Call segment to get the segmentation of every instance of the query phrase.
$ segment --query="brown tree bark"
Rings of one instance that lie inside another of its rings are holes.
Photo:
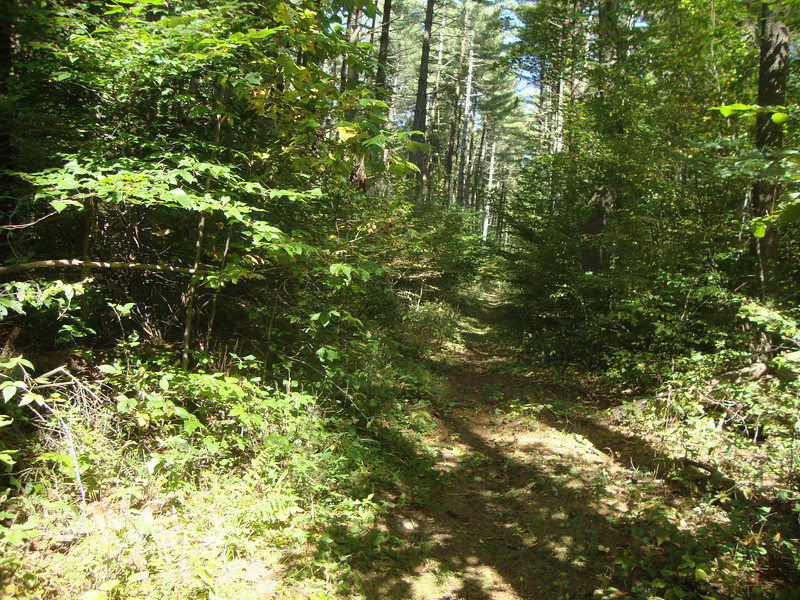
[[[459,172],[456,197],[456,201],[459,206],[465,206],[465,186],[466,188],[465,176],[468,161],[469,127],[471,122],[470,115],[471,109],[474,60],[474,32],[470,35],[469,44],[469,55],[466,87],[464,99],[464,115],[462,125],[461,146],[459,164]]]
[[[390,30],[392,0],[384,0],[382,14],[381,33],[379,42],[378,63],[378,67],[376,77],[376,98],[383,99],[387,97],[386,82],[386,76],[388,64],[388,53]]]
[[[759,72],[758,107],[781,106],[785,104],[788,69],[789,34],[787,27],[767,2],[763,2],[761,10],[761,34]],[[772,272],[778,249],[778,233],[774,225],[769,224],[763,236],[756,239],[754,248],[757,260],[757,272],[762,298],[772,295],[775,290],[775,280]],[[756,147],[764,153],[779,150],[783,143],[783,125],[772,120],[773,111],[763,109],[758,111],[756,129]],[[755,217],[767,217],[773,213],[780,191],[778,184],[770,181],[756,181],[753,187],[752,200],[752,208]]]
[[[581,249],[582,270],[594,272],[606,268],[610,263],[603,239],[610,214],[614,205],[615,195],[612,173],[606,172],[604,176],[604,181],[598,185],[590,200],[587,217],[583,224],[582,231],[585,241]],[[599,4],[598,27],[598,42],[602,77],[601,84],[605,91],[610,90],[613,85],[609,75],[610,70],[620,57],[621,45],[619,33],[617,0],[604,0]],[[615,113],[612,103],[607,100],[603,102],[604,108],[602,117],[605,121],[604,135],[611,140],[625,133]]]
[[[14,164],[14,153],[11,138],[11,117],[9,110],[8,101],[12,64],[12,30],[14,2],[7,0],[7,4],[0,9],[0,96],[3,100],[0,104],[0,170],[13,170]],[[12,179],[6,175],[0,174],[0,225],[10,225],[10,217],[14,210],[15,206],[8,189]],[[5,245],[7,233],[3,231],[0,235],[3,246],[0,256],[5,257],[6,253]]]
[[[435,0],[427,0],[423,34],[423,42],[414,113],[412,128],[416,133],[412,136],[412,140],[418,143],[425,143],[427,112],[427,96],[428,76],[432,26]],[[418,199],[423,199],[426,183],[424,175],[426,171],[425,165],[427,153],[419,150],[410,153],[409,161],[419,169],[416,177],[417,181],[413,195]]]
[[[448,145],[444,164],[446,179],[446,190],[451,203],[453,200],[453,165],[460,121],[461,80],[464,62],[467,50],[468,26],[468,7],[465,2],[463,16],[463,24],[461,38],[461,46],[459,56],[458,66],[456,72],[456,86],[453,100],[452,117],[448,139]]]

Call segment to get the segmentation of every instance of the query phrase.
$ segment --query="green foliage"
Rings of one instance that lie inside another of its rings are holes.
[[[403,321],[401,334],[403,342],[424,352],[434,351],[441,348],[442,344],[447,341],[452,341],[456,339],[458,314],[451,306],[443,302],[427,302],[414,304],[413,300]]]
[[[37,578],[25,566],[25,556],[18,550],[21,544],[40,534],[36,518],[20,519],[20,515],[8,510],[9,490],[0,491],[0,520],[5,525],[0,528],[0,585],[3,592],[3,598],[15,598],[24,599],[33,598],[37,590]]]
[[[677,510],[665,504],[663,498],[654,498],[628,523],[636,544],[614,560],[620,573],[627,573],[628,580],[622,585],[630,588],[632,598],[660,598],[667,600],[696,597],[710,598],[755,596],[784,598],[792,597],[789,589],[776,589],[769,584],[759,586],[757,574],[767,556],[772,557],[771,562],[779,568],[788,568],[796,558],[796,548],[782,539],[779,531],[785,525],[781,516],[774,514],[770,507],[753,505],[749,502],[725,503],[730,518],[724,529],[713,521],[714,508],[704,503],[697,512],[702,523],[696,533],[689,533],[678,524],[679,520]],[[615,588],[610,588],[601,597],[614,597]]]

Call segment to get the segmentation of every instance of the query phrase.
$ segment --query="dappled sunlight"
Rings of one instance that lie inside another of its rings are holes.
[[[460,363],[450,364],[441,372],[450,380],[452,400],[435,413],[435,429],[421,437],[400,430],[391,434],[395,445],[404,445],[403,455],[434,455],[428,479],[415,470],[407,488],[420,494],[419,500],[407,496],[388,502],[377,526],[395,538],[390,561],[356,561],[360,592],[365,599],[397,598],[472,600],[543,600],[591,597],[617,585],[636,585],[629,572],[641,553],[654,565],[666,564],[665,548],[691,547],[697,531],[714,526],[721,532],[731,524],[710,508],[694,509],[665,477],[670,462],[645,440],[609,429],[595,409],[573,385],[563,389],[545,373],[505,374],[507,357],[477,332],[459,356]],[[718,559],[697,548],[691,574],[709,572]],[[697,586],[705,581],[697,574]]]

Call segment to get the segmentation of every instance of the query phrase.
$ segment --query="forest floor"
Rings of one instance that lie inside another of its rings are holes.
[[[581,403],[597,404],[574,380],[557,381],[549,370],[518,372],[508,349],[494,336],[492,319],[498,309],[487,311],[480,320],[472,320],[462,333],[464,344],[442,357],[434,368],[449,380],[452,399],[433,413],[435,424],[423,437],[423,443],[434,452],[436,477],[425,499],[390,511],[383,525],[402,541],[398,555],[372,565],[373,574],[363,573],[364,593],[367,598],[474,600],[498,600],[591,597],[612,568],[616,549],[629,543],[616,525],[628,510],[627,485],[636,484],[643,474],[625,463],[636,447],[600,423],[587,422]]]
[[[609,588],[613,573],[625,568],[636,545],[628,533],[633,506],[638,514],[653,500],[679,507],[684,503],[658,473],[666,461],[654,440],[647,440],[618,429],[607,409],[609,402],[570,372],[519,365],[499,332],[503,308],[495,305],[465,320],[461,344],[432,362],[431,368],[447,378],[450,397],[431,413],[435,423],[415,442],[433,452],[433,478],[425,491],[417,488],[420,498],[389,497],[387,512],[380,525],[401,541],[392,555],[360,564],[361,591],[365,598],[437,600],[499,600],[613,597],[596,595]],[[691,519],[690,513],[677,519]]]
[[[362,441],[373,445],[360,474],[353,473],[353,490],[365,472],[368,485],[363,496],[331,488],[328,512],[301,509],[275,500],[281,491],[264,489],[245,475],[212,478],[181,499],[162,490],[146,490],[135,504],[119,489],[88,505],[86,518],[77,521],[67,505],[43,500],[28,513],[39,514],[39,532],[25,546],[24,563],[31,567],[31,588],[55,590],[52,594],[7,595],[2,598],[194,598],[250,600],[359,598],[363,600],[534,600],[638,598],[795,598],[792,567],[763,548],[799,538],[794,515],[738,476],[735,471],[760,457],[727,441],[688,445],[674,434],[682,428],[619,410],[619,406],[634,400],[632,390],[607,388],[578,370],[519,360],[505,307],[499,304],[463,312],[459,341],[423,361],[431,386],[391,392],[418,396],[397,401],[398,410],[406,407],[410,419],[373,425]]]
[[[790,573],[765,549],[766,541],[798,536],[795,526],[769,525],[776,506],[742,480],[740,468],[764,458],[729,442],[682,434],[682,428],[635,413],[643,404],[627,389],[609,389],[582,372],[519,360],[507,327],[507,308],[498,304],[465,313],[460,344],[430,361],[429,368],[446,380],[445,397],[432,401],[434,423],[416,436],[402,433],[417,449],[426,448],[432,477],[420,478],[418,470],[403,493],[387,496],[380,524],[397,542],[392,552],[352,563],[359,584],[352,595],[372,600],[546,600],[587,598],[800,597],[785,577]]]

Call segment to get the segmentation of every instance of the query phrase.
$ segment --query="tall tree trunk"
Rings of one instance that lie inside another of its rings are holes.
[[[190,352],[192,341],[197,289],[199,279],[198,272],[205,240],[206,213],[202,212],[198,221],[193,268],[194,272],[190,280],[185,297],[186,316],[185,318],[181,359],[181,365],[184,370],[188,370],[190,363]],[[220,141],[222,113],[217,112],[215,116],[214,147],[211,158],[212,163],[216,158],[216,149],[219,145]],[[223,91],[221,84],[216,84],[214,93],[215,99],[215,109],[219,110],[219,104]],[[207,175],[205,183],[206,192],[211,188],[211,176]]]
[[[549,112],[547,108],[548,99],[547,90],[546,68],[547,62],[545,58],[542,58],[537,78],[538,80],[538,101],[540,117],[540,139],[549,144]]]
[[[486,151],[485,144],[487,129],[485,122],[481,128],[481,135],[478,148],[477,157],[475,161],[475,166],[473,170],[471,189],[472,198],[471,203],[476,209],[479,209],[479,198],[484,196],[482,187],[483,169]]]
[[[614,202],[613,174],[610,170],[603,174],[604,180],[598,184],[590,200],[587,217],[582,229],[586,242],[581,250],[582,258],[582,267],[584,271],[597,271],[606,268],[609,263],[603,239],[608,221]],[[601,84],[607,91],[612,89],[613,83],[610,77],[610,71],[619,57],[620,47],[618,27],[617,0],[602,0],[599,6],[598,25],[598,42],[602,77]],[[605,124],[601,127],[606,139],[612,139],[624,133],[611,101],[606,98],[602,105],[600,117],[605,119]]]
[[[788,28],[773,11],[768,2],[763,2],[761,14],[761,33],[758,99],[759,107],[784,105],[788,70],[788,59],[789,39]],[[755,246],[758,262],[758,274],[762,297],[771,296],[775,290],[775,283],[772,271],[778,248],[778,234],[774,225],[770,224],[762,237],[757,239]],[[756,146],[764,153],[782,148],[783,136],[783,126],[772,120],[773,111],[759,110],[757,117]],[[756,217],[767,217],[774,212],[776,202],[781,190],[775,182],[759,181],[754,184],[753,193],[753,210]]]
[[[4,100],[0,106],[0,170],[14,170],[14,154],[11,139],[11,119],[9,101],[11,71],[12,67],[12,32],[13,10],[16,4],[8,0],[7,6],[0,8],[0,97]],[[5,175],[0,175],[0,214],[10,217],[15,207],[12,199],[5,189],[10,183],[10,179]]]
[[[442,18],[440,26],[440,32],[437,50],[437,64],[434,88],[431,100],[432,107],[435,112],[435,116],[434,123],[438,125],[440,121],[439,112],[440,114],[438,100],[440,89],[441,78],[444,52],[444,46],[446,27],[446,12],[442,10]]]
[[[490,159],[489,176],[487,188],[486,199],[484,209],[484,216],[482,236],[483,243],[487,241],[490,222],[491,201],[494,181],[496,149],[496,141],[492,141],[492,145]]]
[[[348,40],[350,44],[354,46],[360,41],[362,30],[361,26],[362,12],[360,8],[357,8],[353,11]],[[348,61],[346,71],[346,79],[342,88],[354,87],[358,84],[359,78],[359,73],[357,67]]]
[[[618,58],[619,41],[618,40],[618,11],[617,0],[602,0],[599,5],[598,22],[598,32],[600,55],[601,63],[603,67],[608,67],[614,64]]]
[[[386,76],[388,64],[388,55],[391,15],[392,0],[384,0],[382,15],[381,33],[379,42],[378,63],[378,67],[376,77],[376,97],[381,100],[387,96],[386,85]]]
[[[462,197],[463,206],[466,208],[472,207],[471,198],[471,185],[475,163],[475,138],[476,136],[475,125],[477,118],[477,102],[473,102],[469,126],[469,145],[467,155],[467,160],[465,170]]]
[[[464,206],[465,176],[467,161],[468,129],[471,121],[470,118],[473,75],[474,61],[474,32],[471,32],[469,42],[469,56],[466,88],[464,100],[464,114],[462,126],[461,145],[459,165],[459,169],[458,184],[456,196],[457,205]]]
[[[435,0],[427,0],[423,34],[423,42],[413,121],[412,128],[416,133],[412,136],[412,140],[420,144],[425,142],[427,111],[427,100],[428,72],[430,49],[431,33]],[[418,200],[423,198],[426,184],[425,177],[425,165],[427,153],[416,149],[410,156],[410,162],[416,166],[419,170],[417,174],[417,183],[414,195]]]
[[[437,65],[434,86],[434,90],[430,98],[429,109],[431,128],[434,131],[440,123],[440,113],[438,100],[440,88],[444,49],[444,36],[446,29],[446,12],[442,10],[442,16],[439,39],[437,49]],[[434,157],[439,158],[438,154],[434,155],[433,146],[429,147],[425,163],[424,178],[426,182],[430,180]],[[432,190],[428,189],[428,200],[430,200]]]
[[[498,243],[502,248],[503,245],[503,236],[505,221],[504,216],[506,201],[506,187],[504,179],[500,185],[500,192],[495,207],[496,230]],[[501,173],[502,176],[505,173]]]
[[[340,87],[341,91],[344,91],[346,86],[348,70],[346,53],[342,53],[342,61],[340,75]],[[351,32],[353,27],[353,13],[348,11],[348,15],[346,27],[348,32]]]
[[[556,89],[553,95],[554,100],[553,115],[553,127],[552,150],[553,154],[561,152],[563,145],[563,126],[564,116],[563,118],[564,78],[563,73],[559,72],[556,79]]]
[[[15,150],[13,146],[11,131],[12,120],[10,94],[13,53],[13,26],[16,3],[12,0],[7,0],[6,5],[0,8],[0,171],[13,171],[15,167]],[[9,225],[13,214],[17,207],[17,203],[10,188],[13,183],[13,177],[0,172],[0,225]],[[9,230],[1,229],[0,234],[0,263],[13,256],[9,242]]]
[[[467,50],[468,28],[468,3],[465,1],[463,12],[463,22],[461,38],[461,46],[459,56],[458,66],[456,72],[456,83],[455,92],[453,98],[452,117],[448,139],[448,146],[445,159],[446,189],[450,203],[453,201],[453,189],[452,182],[453,166],[459,122],[461,91],[461,80],[463,68]]]

